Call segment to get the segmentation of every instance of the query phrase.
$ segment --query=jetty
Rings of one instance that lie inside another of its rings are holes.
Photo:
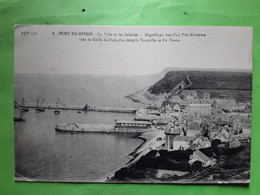
[[[29,103],[25,104],[16,104],[15,107],[24,108],[31,109],[29,108],[36,109],[41,109],[39,108],[46,109],[65,110],[76,110],[87,111],[106,112],[110,112],[127,113],[134,113],[136,112],[138,108],[133,108],[119,107],[115,107],[97,106],[91,106],[87,104],[85,105],[77,105],[55,104],[48,104],[46,103],[39,106],[37,103]]]
[[[83,124],[69,123],[65,123],[63,124],[57,124],[55,128],[55,130],[60,132],[79,133],[142,133],[147,132],[155,130],[151,128],[148,129],[146,128],[118,128],[114,126],[116,125],[102,124]]]

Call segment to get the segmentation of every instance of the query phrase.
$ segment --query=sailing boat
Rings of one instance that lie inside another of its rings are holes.
[[[44,112],[45,110],[45,108],[43,108],[44,99],[43,99],[41,104],[40,104],[38,99],[37,102],[35,110],[37,112]]]
[[[58,96],[58,99],[56,103],[56,110],[54,110],[54,113],[55,115],[60,114],[60,111],[57,109],[59,104],[60,104],[60,98]]]
[[[29,108],[27,108],[23,107],[27,105],[25,105],[26,102],[24,98],[22,100],[22,108],[20,108],[20,111],[23,112],[28,112],[29,110]]]
[[[14,117],[14,121],[17,122],[25,122],[25,119],[22,118],[22,110],[23,109],[19,108],[20,112],[19,117]]]

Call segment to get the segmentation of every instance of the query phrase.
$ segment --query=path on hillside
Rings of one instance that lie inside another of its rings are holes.
[[[174,93],[173,92],[174,89],[170,91],[166,98],[165,99],[165,100],[164,103],[165,101],[170,99],[172,95],[176,95],[183,90],[191,86],[192,84],[191,80],[189,79],[189,75],[186,76],[188,77],[186,77],[189,82],[189,84],[183,88]]]
[[[177,94],[183,90],[191,86],[192,84],[191,80],[189,79],[189,75],[186,76],[188,77],[186,77],[189,82],[189,84],[183,88],[177,91],[175,94]]]

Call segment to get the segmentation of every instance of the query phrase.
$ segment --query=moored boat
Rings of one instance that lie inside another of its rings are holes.
[[[25,122],[25,119],[24,119],[20,117],[14,117],[14,121],[17,122]]]
[[[43,108],[35,108],[35,111],[38,112],[44,112],[46,110]]]
[[[29,108],[21,108],[21,112],[28,112],[29,110]]]
[[[35,112],[44,112],[45,110],[45,108],[43,108],[44,100],[43,98],[41,105],[39,102],[39,100],[37,100],[36,109],[35,107]]]
[[[59,110],[54,110],[54,114],[56,115],[61,113],[60,112]]]

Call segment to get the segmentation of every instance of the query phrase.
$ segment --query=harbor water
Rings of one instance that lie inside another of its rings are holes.
[[[15,175],[18,180],[25,180],[25,179],[38,181],[81,182],[94,181],[112,171],[126,164],[130,159],[129,154],[143,142],[142,140],[135,138],[130,134],[114,134],[92,133],[79,134],[61,133],[55,131],[55,125],[59,123],[84,123],[113,124],[115,119],[124,120],[133,120],[134,115],[129,113],[83,112],[61,110],[60,114],[55,115],[53,110],[45,110],[45,112],[35,113],[35,109],[31,109],[21,115],[27,122],[15,122],[14,127],[15,161]],[[132,107],[142,107],[142,105],[130,101],[125,96],[152,84],[153,80],[146,80],[141,77],[101,76],[79,75],[27,74],[15,74],[15,101],[20,102],[22,98],[29,102],[35,102],[42,99],[50,103],[55,103],[58,96],[64,104],[82,105],[86,104],[99,106]],[[19,113],[16,109],[15,115]]]

